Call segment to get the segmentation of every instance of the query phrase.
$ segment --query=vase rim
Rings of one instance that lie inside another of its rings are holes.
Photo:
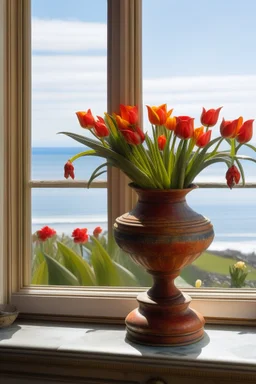
[[[174,189],[172,188],[168,189],[164,189],[154,188],[156,189],[150,188],[142,188],[138,186],[133,182],[129,183],[129,186],[135,190],[139,191],[143,191],[160,192],[175,192],[177,193],[179,191],[188,192],[199,188],[196,184],[192,183],[188,188],[180,189]]]

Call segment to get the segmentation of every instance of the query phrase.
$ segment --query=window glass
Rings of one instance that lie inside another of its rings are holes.
[[[233,120],[242,115],[245,120],[255,118],[256,94],[256,73],[254,64],[256,56],[256,52],[253,48],[256,30],[254,15],[256,11],[256,3],[252,0],[243,1],[239,0],[213,1],[196,0],[192,2],[188,0],[148,0],[143,2],[143,104],[157,106],[167,102],[169,109],[174,108],[173,116],[187,115],[195,118],[195,127],[199,127],[202,107],[209,109],[223,106],[218,123],[213,129],[212,138],[219,136],[219,127],[223,116],[227,120]],[[188,197],[188,202],[192,208],[210,218],[214,226],[216,235],[208,253],[202,256],[181,275],[193,286],[197,278],[203,281],[203,286],[230,287],[230,278],[229,267],[239,261],[246,262],[247,268],[246,287],[254,286],[256,239],[255,189],[243,189],[231,190],[204,189],[193,191]],[[209,167],[194,181],[199,182],[225,182],[226,164]],[[255,164],[243,162],[247,182],[255,182]],[[240,150],[241,154],[255,157],[255,153],[244,146]],[[144,110],[144,129],[150,131],[146,110]],[[255,146],[255,134],[251,142]]]

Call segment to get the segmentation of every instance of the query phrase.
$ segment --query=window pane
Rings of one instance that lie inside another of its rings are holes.
[[[107,99],[106,87],[107,79],[107,29],[106,25],[107,15],[107,0],[99,0],[92,2],[88,0],[78,0],[74,2],[70,0],[32,0],[32,144],[33,148],[32,179],[51,178],[63,179],[63,164],[75,153],[86,150],[80,144],[70,138],[56,134],[62,131],[69,131],[84,135],[88,134],[85,129],[80,128],[75,112],[91,109],[95,116],[101,114],[106,111]],[[94,162],[89,158],[82,158],[78,164],[75,175],[77,179],[85,179],[90,175],[84,170]],[[38,166],[38,158],[35,154],[39,153],[42,163],[40,170]],[[61,149],[66,148],[65,156],[60,156]],[[52,165],[57,170],[53,172],[48,168]],[[73,149],[80,146],[80,149]]]
[[[245,120],[255,118],[256,92],[256,73],[254,64],[256,56],[256,51],[253,47],[256,30],[254,19],[256,4],[253,0],[229,0],[225,2],[219,0],[208,2],[202,0],[190,1],[148,0],[143,2],[143,89],[144,105],[155,105],[168,104],[169,109],[174,108],[173,116],[187,115],[195,118],[195,127],[201,126],[200,117],[203,107],[207,109],[222,107],[219,122],[213,129],[212,138],[219,136],[219,124],[224,116],[226,120],[233,120],[242,115]],[[256,220],[255,211],[255,190],[214,190],[204,189],[195,191],[188,196],[188,202],[193,209],[209,217],[214,225],[216,236],[209,250],[218,256],[203,255],[181,275],[193,286],[196,279],[202,279],[203,286],[230,287],[229,266],[240,260],[245,261],[250,271],[246,279],[246,286],[254,286],[256,240],[255,229]],[[226,164],[218,164],[205,169],[194,181],[225,182]],[[255,163],[244,163],[246,181],[255,181]],[[241,154],[256,157],[254,152],[244,146],[240,150]],[[146,111],[144,111],[144,129],[150,130]],[[251,142],[255,146],[255,134]],[[239,26],[233,20],[239,20]]]

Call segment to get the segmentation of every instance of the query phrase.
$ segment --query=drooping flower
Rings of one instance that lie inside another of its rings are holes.
[[[199,279],[197,279],[195,283],[195,287],[198,288],[200,288],[202,284],[202,281]]]
[[[194,135],[195,144],[199,147],[201,148],[206,146],[209,142],[211,138],[211,135],[212,131],[210,130],[206,132],[204,132],[204,128],[202,127],[198,128],[195,128],[193,137]]]
[[[244,118],[240,117],[238,119],[231,121],[225,121],[224,117],[220,126],[220,132],[222,137],[227,138],[232,138],[236,137],[236,135],[243,123],[243,119]]]
[[[206,111],[204,107],[201,116],[201,124],[205,126],[210,127],[214,126],[217,122],[219,117],[220,109],[221,111],[222,107],[217,108],[219,109],[211,109]]]
[[[168,117],[166,121],[165,126],[168,130],[173,131],[175,131],[176,125],[176,118],[174,117]]]
[[[73,180],[75,178],[74,171],[74,167],[72,163],[73,162],[68,161],[67,162],[64,166],[64,176],[67,180],[70,176]]]
[[[74,238],[74,242],[82,244],[87,242],[89,238],[89,235],[87,233],[87,228],[76,228],[72,233],[72,237]]]
[[[95,237],[98,237],[101,232],[102,234],[102,228],[99,226],[95,228],[93,232],[93,236]]]
[[[103,118],[99,116],[97,116],[98,120],[94,122],[94,130],[97,136],[100,137],[100,138],[109,136],[110,133],[108,127],[107,127]]]
[[[56,231],[53,229],[47,226],[44,227],[37,231],[37,236],[38,240],[43,241],[43,242],[52,237],[55,235],[56,235]]]
[[[162,135],[160,135],[157,140],[158,142],[158,146],[159,150],[163,150],[166,144],[167,139],[166,136]]]
[[[175,135],[181,139],[187,139],[193,137],[194,129],[194,118],[192,118],[188,116],[178,116],[180,117],[176,117],[176,122]]]
[[[129,124],[134,125],[136,125],[138,122],[138,107],[136,106],[121,105],[123,104],[120,105],[120,110],[121,118],[129,122]]]
[[[253,135],[253,124],[254,120],[252,119],[244,122],[238,130],[236,134],[236,139],[239,143],[243,144],[249,142],[251,139]]]
[[[91,108],[90,110],[89,108],[87,112],[83,111],[80,111],[76,112],[76,114],[78,118],[80,124],[82,128],[87,128],[89,129],[94,127],[94,125],[95,121],[93,116],[91,112]]]
[[[237,184],[239,183],[240,179],[240,173],[236,166],[234,165],[232,165],[228,170],[226,173],[226,178],[228,187],[231,189]]]
[[[156,125],[165,125],[167,119],[171,114],[173,110],[169,110],[167,113],[167,104],[163,104],[158,107],[154,106],[150,107],[151,106],[147,106],[148,113],[148,117],[151,124]]]

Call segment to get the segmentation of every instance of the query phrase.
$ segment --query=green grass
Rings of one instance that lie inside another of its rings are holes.
[[[228,258],[217,255],[215,255],[209,252],[204,252],[193,264],[193,265],[202,270],[206,272],[213,273],[215,273],[223,275],[229,275],[229,266],[230,266],[237,262],[237,260],[236,259]],[[247,268],[249,272],[248,275],[247,279],[250,280],[256,280],[256,269],[253,267],[247,264]]]

